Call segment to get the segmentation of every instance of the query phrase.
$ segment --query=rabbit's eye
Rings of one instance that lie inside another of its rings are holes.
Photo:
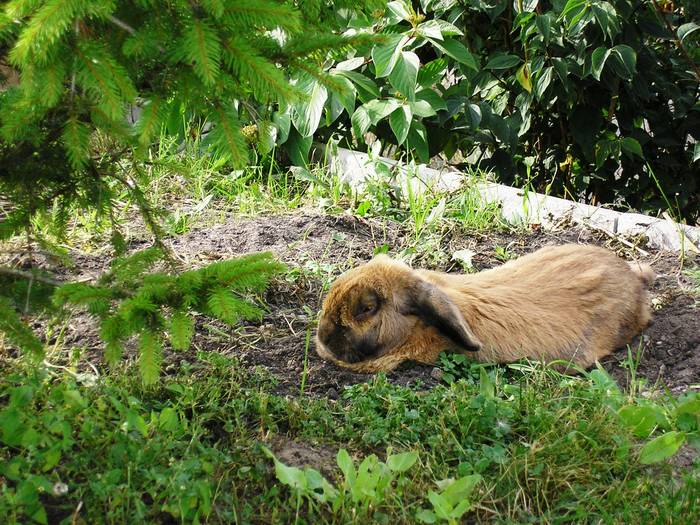
[[[365,289],[360,295],[352,307],[352,315],[357,320],[363,320],[375,314],[379,309],[381,300],[378,294],[373,289]]]
[[[355,319],[360,320],[365,319],[376,313],[378,309],[378,303],[367,303],[369,304],[360,305],[356,311],[354,315]]]

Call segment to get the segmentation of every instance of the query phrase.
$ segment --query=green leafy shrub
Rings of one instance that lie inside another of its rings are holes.
[[[316,98],[314,116],[323,113],[320,136],[338,135],[349,144],[363,144],[366,131],[371,131],[384,142],[401,145],[423,161],[442,151],[449,157],[460,151],[465,161],[493,171],[501,181],[534,187],[558,195],[650,210],[671,208],[690,221],[698,219],[700,208],[697,176],[700,158],[700,103],[697,92],[700,79],[700,10],[696,1],[679,2],[664,11],[656,1],[617,0],[597,2],[578,0],[495,2],[444,0],[391,1],[377,19],[358,14],[342,18],[349,29],[383,35],[383,42],[364,46],[329,66],[327,74],[350,81],[356,95],[349,97],[333,92]],[[318,117],[311,126],[297,118],[291,120],[299,135],[305,137],[320,124]]]
[[[217,465],[226,460],[225,454],[200,441],[200,437],[193,434],[188,421],[180,407],[151,405],[114,386],[96,385],[87,387],[70,377],[58,382],[43,370],[28,374],[14,372],[5,376],[0,392],[4,401],[0,416],[0,469],[1,481],[0,509],[5,523],[69,523],[76,506],[66,502],[79,492],[78,483],[90,473],[85,485],[93,504],[78,512],[87,513],[87,522],[104,521],[123,522],[144,521],[147,514],[152,519],[159,513],[190,522],[202,521],[211,513],[217,487],[210,481]],[[196,443],[197,457],[187,457],[186,448]]]

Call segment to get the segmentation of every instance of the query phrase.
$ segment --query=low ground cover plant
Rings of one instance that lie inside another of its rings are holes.
[[[525,372],[502,367],[467,371],[428,392],[392,385],[382,376],[346,389],[340,401],[275,396],[271,379],[240,372],[237,361],[202,352],[195,361],[146,390],[130,368],[112,376],[90,377],[63,369],[18,367],[13,371],[3,370],[1,423],[3,489],[0,495],[0,508],[9,523],[69,523],[73,520],[158,523],[170,519],[187,522],[228,522],[343,523],[359,519],[404,523],[457,523],[465,517],[493,522],[609,520],[623,522],[645,515],[645,522],[665,522],[697,515],[700,485],[697,471],[678,469],[664,460],[677,449],[678,435],[698,436],[698,394],[652,401],[625,396],[602,371],[573,379],[540,367]],[[321,460],[313,466],[289,465],[277,459],[275,450],[285,449],[284,443],[301,444]]]

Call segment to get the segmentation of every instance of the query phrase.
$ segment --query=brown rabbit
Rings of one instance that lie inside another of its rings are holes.
[[[468,351],[476,361],[500,363],[529,358],[547,361],[562,360],[585,368],[627,343],[648,325],[651,317],[647,289],[655,276],[649,266],[626,262],[604,248],[571,244],[554,247],[546,247],[496,268],[471,275],[448,274],[424,270],[413,270],[403,263],[381,255],[366,264],[348,271],[336,280],[324,301],[317,332],[316,349],[321,357],[359,372],[389,371],[406,359],[433,364],[441,351],[448,349]]]

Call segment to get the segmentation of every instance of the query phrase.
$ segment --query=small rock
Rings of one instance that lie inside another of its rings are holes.
[[[434,379],[438,381],[442,379],[444,373],[443,370],[437,367],[434,367],[431,371],[430,376]]]

